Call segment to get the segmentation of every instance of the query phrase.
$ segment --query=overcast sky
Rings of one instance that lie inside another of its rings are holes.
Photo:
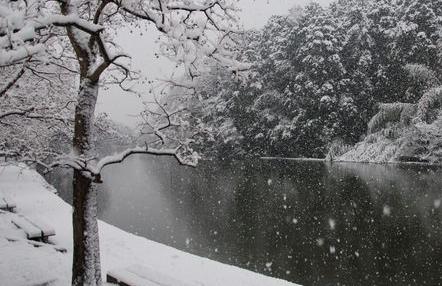
[[[147,31],[142,34],[131,34],[126,31],[122,31],[118,37],[120,44],[125,50],[125,52],[132,56],[132,65],[137,69],[141,70],[149,79],[154,80],[160,78],[165,78],[170,74],[173,69],[173,64],[165,59],[155,59],[155,52],[159,49],[155,42],[157,33],[152,27]],[[131,94],[127,94],[117,87],[113,87],[107,90],[101,90],[97,106],[97,112],[107,112],[113,120],[131,127],[135,127],[137,120],[136,116],[141,110],[141,99]],[[265,25],[270,16],[286,14],[291,7],[298,5],[304,5],[311,0],[238,0],[238,5],[242,10],[241,15],[241,20],[245,28],[260,28]],[[332,0],[318,0],[315,1],[323,5],[327,5]]]

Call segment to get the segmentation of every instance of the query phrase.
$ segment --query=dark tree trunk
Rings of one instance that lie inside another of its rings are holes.
[[[73,187],[73,239],[74,247],[73,260],[72,285],[79,286],[93,286],[102,284],[101,276],[98,227],[97,220],[97,190],[94,182],[94,178],[91,178],[89,173],[86,173],[80,170],[74,170]],[[74,151],[77,156],[87,158],[93,156],[92,133],[95,106],[98,94],[98,81],[91,81],[90,79],[82,77],[80,81],[80,88],[78,96],[78,101],[75,112],[75,124],[73,146]]]

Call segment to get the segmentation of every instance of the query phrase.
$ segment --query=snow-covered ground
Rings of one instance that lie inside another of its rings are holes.
[[[72,244],[71,207],[55,194],[55,190],[36,172],[28,169],[12,166],[0,167],[0,192],[14,200],[17,205],[17,212],[30,218],[44,221],[55,229],[56,235],[50,239],[51,244],[68,249],[66,253],[57,252],[53,246],[49,245],[36,248],[26,240],[24,232],[14,226],[11,221],[14,214],[4,212],[0,213],[0,284],[9,286],[22,285],[70,285],[72,253]],[[285,281],[269,277],[246,270],[189,254],[123,231],[106,223],[99,221],[99,227],[103,280],[108,270],[128,267],[134,265],[140,265],[156,275],[171,276],[173,280],[192,285],[218,286],[265,286],[296,285]]]

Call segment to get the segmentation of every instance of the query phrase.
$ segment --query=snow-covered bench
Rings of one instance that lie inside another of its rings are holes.
[[[8,236],[4,238],[9,242],[25,242],[37,248],[43,247],[50,248],[51,248],[58,252],[62,253],[66,253],[67,251],[67,249],[59,246],[45,243],[32,240],[25,240],[21,238],[11,237],[13,236]]]
[[[16,207],[16,203],[12,200],[9,198],[5,196],[0,192],[0,210],[5,210],[10,212],[14,212],[14,211]]]
[[[106,282],[122,286],[196,286],[196,284],[189,284],[178,280],[157,271],[144,267],[140,265],[133,265],[126,268],[108,271]]]
[[[32,221],[28,218],[22,215],[17,215],[12,218],[12,223],[16,225],[17,227],[21,229],[26,233],[27,239],[36,240],[40,241],[47,242],[48,237],[55,235],[55,230],[44,222],[34,219]]]

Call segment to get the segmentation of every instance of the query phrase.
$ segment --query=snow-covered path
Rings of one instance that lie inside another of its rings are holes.
[[[30,218],[42,220],[54,227],[57,235],[49,240],[58,246],[66,248],[68,253],[57,252],[52,246],[35,248],[26,241],[24,232],[16,228],[11,222],[12,214],[0,213],[0,280],[2,285],[36,285],[51,281],[48,285],[69,285],[71,273],[72,245],[71,207],[55,194],[55,190],[39,175],[34,171],[23,168],[9,166],[0,168],[0,192],[14,200],[17,204],[17,212],[25,215]],[[189,254],[167,246],[130,234],[108,224],[100,221],[99,225],[102,266],[104,277],[108,269],[123,268],[131,265],[138,264],[162,275],[170,275],[177,280],[190,285],[213,286],[294,286],[294,284]],[[18,239],[14,242],[9,241],[6,237]]]

